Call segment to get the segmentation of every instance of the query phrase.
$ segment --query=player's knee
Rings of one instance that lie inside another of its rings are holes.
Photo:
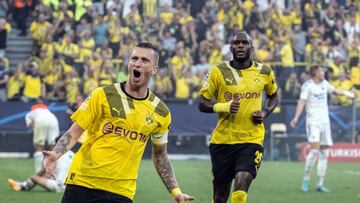
[[[317,157],[319,154],[319,149],[311,149],[308,156],[315,157]]]
[[[324,150],[320,150],[319,153],[319,159],[324,160],[328,158],[329,154],[329,149],[322,149]]]
[[[253,179],[253,175],[251,173],[244,171],[240,171],[236,173],[235,178],[234,188],[235,192],[237,190],[245,191],[247,192]]]

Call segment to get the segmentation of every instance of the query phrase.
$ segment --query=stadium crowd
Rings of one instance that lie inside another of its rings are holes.
[[[304,1],[294,0],[239,0],[235,1],[225,0],[106,0],[70,0],[66,1],[54,0],[31,1],[13,0],[11,5],[4,0],[0,0],[0,81],[0,100],[42,100],[65,99],[68,104],[76,103],[78,98],[88,94],[97,87],[110,84],[116,81],[124,81],[127,77],[127,68],[122,64],[127,64],[131,49],[141,40],[154,42],[161,49],[159,71],[152,83],[151,87],[156,94],[163,98],[189,99],[196,98],[202,79],[213,65],[232,57],[229,48],[229,40],[235,31],[244,30],[251,34],[256,52],[252,55],[257,60],[273,67],[284,99],[298,99],[302,82],[308,78],[307,69],[314,64],[319,64],[326,68],[328,80],[337,88],[360,92],[360,2],[355,0],[308,0]],[[10,67],[6,54],[6,38],[11,29],[9,20],[13,16],[21,36],[30,35],[34,41],[32,57],[14,67]],[[332,99],[334,104],[351,105],[351,100],[345,97],[339,96]],[[31,18],[31,24],[26,25],[26,18]]]

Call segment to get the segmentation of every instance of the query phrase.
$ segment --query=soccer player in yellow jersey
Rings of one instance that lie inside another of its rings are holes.
[[[165,104],[148,89],[151,77],[156,73],[158,68],[159,52],[155,46],[147,42],[141,42],[134,48],[130,57],[128,68],[129,74],[129,80],[122,83],[118,83],[108,86],[97,88],[92,93],[80,107],[71,117],[74,122],[70,128],[60,139],[52,151],[44,151],[46,158],[44,163],[47,174],[53,175],[57,159],[72,147],[83,131],[87,130],[88,138],[76,154],[70,168],[66,182],[66,187],[62,202],[67,203],[94,202],[131,203],[134,197],[136,188],[136,180],[141,159],[148,139],[152,139],[152,157],[154,165],[160,177],[168,190],[172,194],[174,203],[184,203],[194,198],[181,192],[176,180],[167,152],[167,140],[171,119],[170,113]]]
[[[213,203],[226,203],[228,199],[231,187],[232,180],[235,179],[234,187],[231,197],[232,203],[245,203],[248,190],[253,179],[255,178],[261,162],[263,150],[264,130],[263,120],[272,112],[278,103],[277,86],[272,69],[251,59],[251,55],[254,50],[251,37],[245,32],[241,31],[234,34],[231,41],[230,50],[233,56],[233,60],[225,62],[211,68],[206,78],[200,91],[201,96],[199,106],[200,111],[208,113],[218,113],[218,123],[212,134],[210,145],[210,152],[212,164],[214,194],[213,195]],[[268,99],[264,108],[262,106],[262,99],[263,91],[265,91]],[[214,97],[216,101],[215,103],[210,100]]]

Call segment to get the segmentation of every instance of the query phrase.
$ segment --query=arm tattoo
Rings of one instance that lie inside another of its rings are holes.
[[[59,140],[54,148],[54,151],[58,153],[63,154],[67,152],[69,147],[72,136],[70,131],[68,131],[63,134],[63,135]]]
[[[164,184],[169,192],[178,186],[173,170],[171,162],[168,157],[166,151],[167,150],[163,148],[166,146],[154,146],[153,144],[153,153],[152,155],[153,163],[155,167],[157,172],[161,178]]]

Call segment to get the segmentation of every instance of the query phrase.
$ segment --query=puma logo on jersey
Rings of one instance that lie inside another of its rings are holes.
[[[112,107],[112,110],[116,112],[117,112],[118,116],[120,116],[120,113],[122,109],[119,110],[114,107]]]
[[[233,82],[233,80],[228,78],[225,78],[225,81],[229,82],[231,85]]]

